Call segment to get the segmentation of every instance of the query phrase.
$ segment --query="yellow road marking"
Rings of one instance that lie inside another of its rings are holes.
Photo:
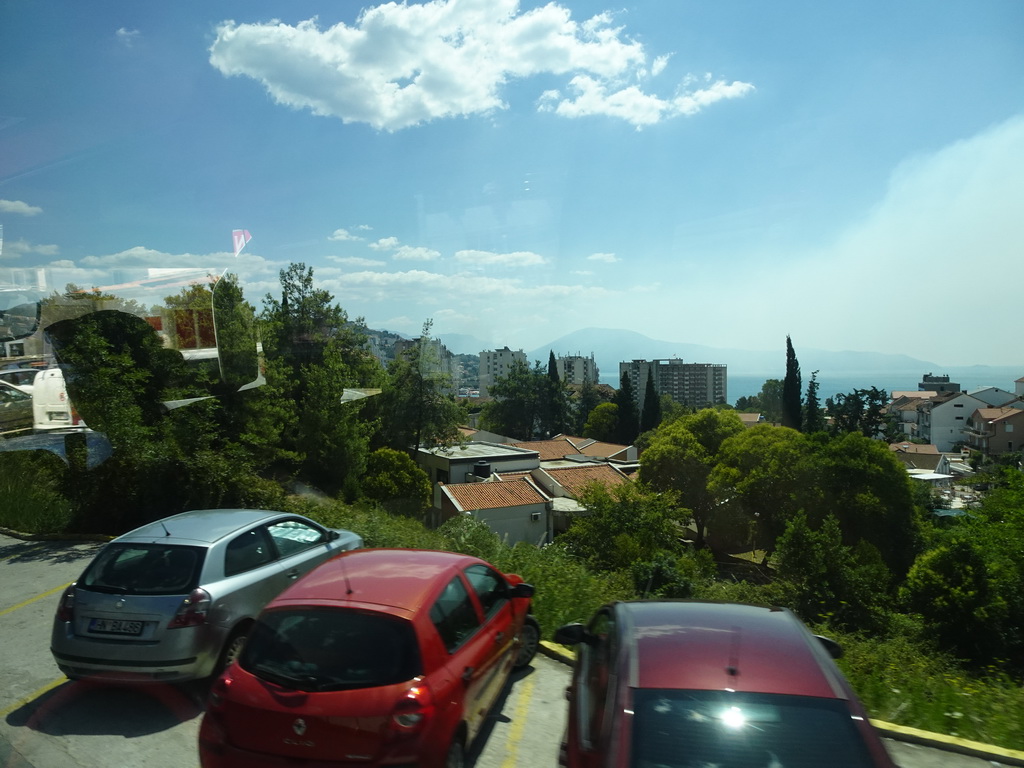
[[[38,600],[49,596],[64,589],[71,584],[69,583],[55,588],[28,599],[6,609],[0,610],[0,616],[5,615],[15,610],[30,604]]]
[[[62,676],[52,681],[46,685],[5,708],[0,711],[0,718],[5,718],[11,713],[27,704],[67,681],[68,677]]]
[[[525,727],[526,716],[535,683],[536,671],[522,681],[523,688],[519,693],[518,700],[513,713],[512,721],[507,740],[507,750],[505,759],[502,764],[502,768],[515,768],[518,746],[522,738]]]

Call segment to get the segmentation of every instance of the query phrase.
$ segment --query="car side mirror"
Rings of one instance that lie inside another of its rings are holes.
[[[331,530],[327,532],[327,541],[333,541],[337,540],[342,536],[339,532],[335,530]]]
[[[520,583],[511,587],[509,591],[512,598],[532,598],[534,594],[535,590],[533,585],[526,583]]]
[[[557,629],[553,638],[554,642],[567,646],[576,645],[580,643],[589,643],[591,637],[582,623],[572,623],[563,626]]]
[[[841,645],[836,641],[830,638],[819,635],[815,635],[815,637],[826,649],[832,658],[837,659],[842,658],[844,651]]]

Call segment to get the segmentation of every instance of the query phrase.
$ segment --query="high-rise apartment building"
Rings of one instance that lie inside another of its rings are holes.
[[[523,350],[513,351],[506,346],[501,349],[493,350],[487,350],[480,352],[479,374],[479,381],[480,397],[488,395],[488,388],[493,385],[496,379],[507,377],[514,363],[519,362],[528,365],[527,356]]]
[[[556,358],[556,369],[560,379],[567,384],[579,386],[587,382],[596,385],[599,381],[599,370],[592,353],[590,357],[584,357],[580,355],[569,355]]]
[[[636,360],[619,363],[620,379],[623,373],[628,374],[636,397],[638,410],[642,411],[646,392],[648,378],[653,378],[655,391],[659,396],[667,394],[676,402],[689,407],[700,408],[727,403],[727,366],[723,364],[699,363],[688,363],[678,359],[652,360]]]

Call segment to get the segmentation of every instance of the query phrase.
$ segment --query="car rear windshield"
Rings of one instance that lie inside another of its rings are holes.
[[[632,746],[632,765],[638,768],[683,768],[687,766],[719,765],[734,768],[821,768],[870,768],[873,762],[844,701],[793,696],[681,690],[640,690],[635,695]]]
[[[409,622],[382,614],[340,609],[303,609],[271,611],[265,614],[250,633],[239,664],[256,677],[290,688],[311,691],[327,691],[374,687],[405,682],[421,674],[421,664],[414,630]]]
[[[107,546],[88,567],[78,583],[78,587],[104,592],[115,592],[119,594],[172,595],[187,594],[197,587],[199,575],[205,552],[204,548],[188,546],[151,544],[115,544]]]

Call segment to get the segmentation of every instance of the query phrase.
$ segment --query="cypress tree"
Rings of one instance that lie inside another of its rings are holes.
[[[787,347],[786,376],[783,383],[782,406],[782,426],[789,427],[800,431],[803,424],[801,404],[801,376],[799,364],[789,336],[787,335],[786,343]]]
[[[653,375],[648,375],[644,399],[644,403],[641,415],[640,428],[641,433],[654,429],[661,423],[662,415],[661,403],[660,398],[655,390]]]
[[[618,406],[618,416],[617,443],[624,445],[631,445],[639,434],[640,426],[638,411],[632,385],[627,372],[623,372],[620,381],[620,387],[612,401]]]

